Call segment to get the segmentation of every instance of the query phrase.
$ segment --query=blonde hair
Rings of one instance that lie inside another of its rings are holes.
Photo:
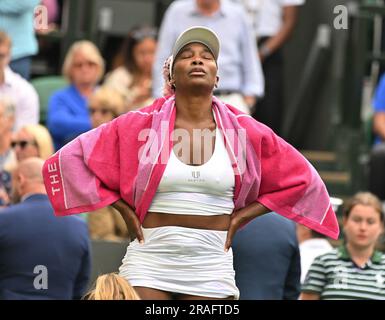
[[[6,44],[10,47],[12,46],[12,42],[10,37],[9,37],[7,33],[1,30],[0,31],[0,44]]]
[[[110,110],[111,110],[115,117],[123,113],[125,108],[125,103],[124,99],[121,94],[114,90],[106,87],[102,86],[90,97],[89,102],[89,106],[97,105],[101,105]]]
[[[95,282],[94,289],[87,293],[83,298],[83,300],[140,300],[140,298],[133,287],[131,286],[127,280],[115,273],[110,273],[103,275],[99,276]]]
[[[63,76],[67,78],[71,83],[71,77],[70,73],[75,53],[80,51],[92,62],[93,62],[97,65],[99,69],[96,83],[99,82],[104,74],[105,68],[105,64],[103,59],[98,48],[90,41],[86,40],[81,40],[73,43],[67,53],[63,64],[62,71]]]
[[[29,124],[31,125],[26,125],[21,128],[20,131],[22,130],[25,131],[33,137],[36,143],[38,149],[39,157],[44,160],[48,159],[54,152],[54,148],[52,139],[50,134],[48,130],[43,126],[39,124]]]
[[[373,194],[369,192],[357,192],[352,198],[347,201],[344,210],[343,214],[345,218],[348,218],[353,208],[357,205],[371,206],[372,207],[380,214],[380,217],[381,221],[384,221],[384,216],[382,210],[382,204],[378,197]]]

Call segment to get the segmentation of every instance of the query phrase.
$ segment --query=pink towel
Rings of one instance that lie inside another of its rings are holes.
[[[173,144],[171,133],[174,127],[176,112],[174,96],[157,99],[151,106],[127,113],[110,122],[83,134],[62,148],[45,163],[43,170],[45,185],[56,215],[65,215],[91,211],[109,205],[122,197],[134,210],[142,223],[163,175]],[[272,132],[269,128],[233,107],[225,104],[213,97],[213,110],[215,114],[218,128],[222,130],[227,150],[233,165],[235,177],[234,203],[237,210],[257,201],[273,211],[337,240],[339,233],[339,226],[325,186],[315,169],[297,150]]]

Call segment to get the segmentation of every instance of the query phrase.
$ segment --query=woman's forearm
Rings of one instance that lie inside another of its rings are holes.
[[[260,203],[259,202],[255,202],[245,207],[237,212],[237,215],[239,215],[240,223],[243,224],[248,222],[254,219],[267,213],[271,212],[271,210]]]
[[[122,217],[126,224],[129,235],[132,240],[136,238],[138,238],[138,239],[141,244],[144,240],[143,234],[141,228],[141,224],[136,214],[134,209],[129,206],[124,200],[120,199],[110,205],[114,208],[120,213]]]
[[[112,204],[110,205],[114,208],[120,212],[126,208],[129,207],[127,203],[124,200],[120,199],[118,200]]]

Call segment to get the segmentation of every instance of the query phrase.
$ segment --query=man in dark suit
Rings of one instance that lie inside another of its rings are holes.
[[[80,299],[87,288],[90,275],[90,246],[87,225],[82,219],[74,216],[59,218],[55,217],[46,193],[41,173],[44,161],[37,158],[30,158],[20,163],[13,173],[13,201],[21,203],[0,210],[0,299]]]
[[[232,246],[234,257],[234,267],[236,274],[236,284],[240,291],[240,299],[257,300],[297,300],[300,293],[300,276],[301,272],[299,246],[296,236],[296,227],[293,222],[275,213],[269,213],[253,220],[242,229],[235,234]]]

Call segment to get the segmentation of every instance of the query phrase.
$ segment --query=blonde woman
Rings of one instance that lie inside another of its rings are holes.
[[[345,236],[345,242],[342,246],[316,258],[312,264],[306,277],[302,290],[301,300],[319,300],[364,299],[385,300],[385,255],[375,249],[376,244],[379,237],[383,231],[384,217],[380,200],[374,195],[368,192],[362,192],[356,194],[347,204],[344,212],[343,221],[343,225]]]
[[[89,101],[89,110],[91,117],[92,128],[96,128],[102,124],[108,122],[112,120],[124,112],[125,106],[125,102],[122,96],[116,91],[107,87],[102,86],[92,95]]]
[[[140,299],[134,288],[129,284],[127,280],[115,273],[111,273],[99,276],[96,281],[93,289],[84,296],[83,300],[140,300]]]
[[[23,127],[16,133],[11,145],[15,152],[16,157],[19,162],[25,159],[32,157],[38,157],[44,160],[48,159],[54,152],[54,148],[52,139],[48,131],[44,126],[39,124],[35,125],[27,125]]]
[[[97,85],[104,73],[104,61],[97,47],[91,41],[78,41],[73,44],[68,52],[63,65],[62,73],[68,80],[71,85],[54,93],[50,99],[48,108],[47,121],[48,128],[54,140],[54,144],[56,149],[60,148],[78,135],[91,129],[91,123],[87,106],[89,97],[93,94]]]

